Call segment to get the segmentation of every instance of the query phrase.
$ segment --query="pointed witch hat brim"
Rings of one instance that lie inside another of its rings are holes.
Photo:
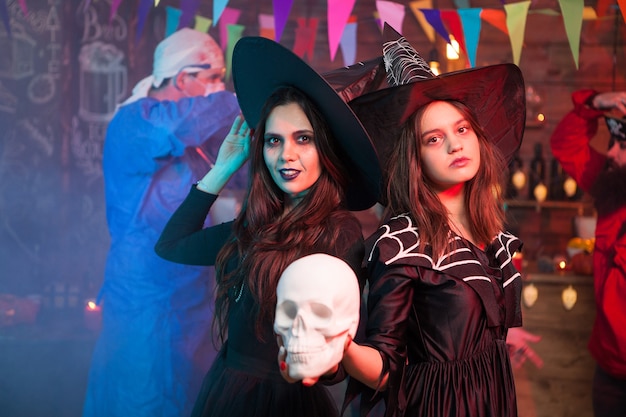
[[[386,23],[384,34],[386,42],[383,49],[390,54],[383,56],[389,75],[394,74],[389,82],[392,86],[356,98],[349,103],[370,135],[376,147],[382,168],[386,166],[389,154],[407,119],[421,107],[438,100],[452,100],[462,102],[473,110],[488,139],[493,142],[508,161],[521,146],[526,120],[526,106],[524,80],[520,68],[513,64],[500,64],[448,73],[436,77],[428,70],[408,71],[404,68],[395,68],[395,73],[393,66],[409,65],[413,58],[393,56],[394,51],[401,49],[404,54],[408,50],[417,55],[422,62],[417,66],[424,70],[425,62],[406,40]],[[401,44],[401,48],[386,48],[388,42],[395,42]],[[407,82],[401,85],[392,85],[397,82]]]
[[[292,86],[303,92],[315,103],[327,122],[341,149],[340,157],[345,164],[349,182],[346,188],[347,207],[351,210],[365,210],[374,205],[380,192],[382,177],[378,156],[367,132],[347,103],[323,77],[291,51],[278,43],[264,37],[244,37],[239,40],[233,50],[232,65],[233,82],[241,110],[248,124],[253,128],[258,124],[263,105],[273,92],[280,87]]]

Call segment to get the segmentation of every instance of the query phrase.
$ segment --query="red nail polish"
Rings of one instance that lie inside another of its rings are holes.
[[[281,371],[285,371],[286,369],[286,363],[285,361],[281,361],[280,363],[280,367]]]

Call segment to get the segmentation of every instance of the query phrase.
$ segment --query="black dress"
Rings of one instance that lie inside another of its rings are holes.
[[[311,387],[306,387],[300,383],[287,383],[280,374],[277,361],[278,350],[272,322],[268,322],[263,329],[264,343],[258,340],[255,333],[255,319],[253,313],[254,301],[245,284],[242,291],[232,291],[228,316],[228,340],[222,347],[214,363],[205,378],[191,416],[281,417],[306,416],[314,417],[338,415],[336,404],[323,384],[318,383]],[[159,255],[175,262],[206,265],[213,265],[217,254],[232,232],[232,222],[203,229],[202,224],[211,206],[217,197],[197,190],[193,187],[186,199],[172,217],[155,248]],[[342,232],[332,248],[315,248],[315,252],[327,253],[345,259],[361,277],[361,265],[364,254],[364,245],[360,224],[356,218],[350,216],[350,221],[331,226],[341,228]],[[233,268],[237,260],[229,263],[229,268]]]
[[[517,416],[517,409],[513,376],[505,340],[508,328],[521,325],[521,276],[512,264],[512,254],[521,247],[521,242],[512,235],[501,233],[483,250],[457,235],[451,235],[458,248],[434,260],[427,245],[426,253],[418,251],[419,235],[409,216],[399,216],[392,219],[368,240],[372,249],[368,254],[370,281],[368,303],[367,344],[379,350],[383,356],[384,371],[390,371],[387,390],[379,393],[373,398],[384,395],[387,407],[385,416],[476,417],[484,416],[507,417]],[[363,412],[372,404],[370,393],[364,396]]]

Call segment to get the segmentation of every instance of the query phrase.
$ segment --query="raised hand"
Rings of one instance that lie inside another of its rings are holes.
[[[611,92],[601,93],[595,96],[593,100],[593,106],[597,109],[606,110],[610,110],[614,109],[619,111],[626,116],[626,90],[621,92]]]
[[[213,194],[218,194],[222,189],[234,173],[245,163],[249,156],[250,152],[252,131],[248,126],[242,115],[238,115],[232,125],[231,129],[220,147],[216,161],[213,167],[197,184],[197,188],[202,191]]]
[[[215,166],[224,169],[233,173],[239,169],[245,162],[249,156],[251,140],[251,131],[242,115],[238,115],[234,121],[228,134],[220,147],[216,161]]]

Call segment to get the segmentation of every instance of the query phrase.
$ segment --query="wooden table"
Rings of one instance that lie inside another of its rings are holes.
[[[527,362],[519,369],[515,371],[519,417],[593,417],[591,401],[591,386],[595,362],[588,352],[587,345],[595,315],[595,308],[593,288],[593,277],[577,275],[569,272],[561,273],[545,273],[529,272],[524,274],[524,285],[533,283],[538,291],[538,298],[532,307],[523,306],[524,329],[542,336],[542,340],[532,346],[544,361],[543,369],[538,369],[532,364]],[[577,302],[571,310],[565,310],[561,300],[561,294],[570,284],[577,291]]]

